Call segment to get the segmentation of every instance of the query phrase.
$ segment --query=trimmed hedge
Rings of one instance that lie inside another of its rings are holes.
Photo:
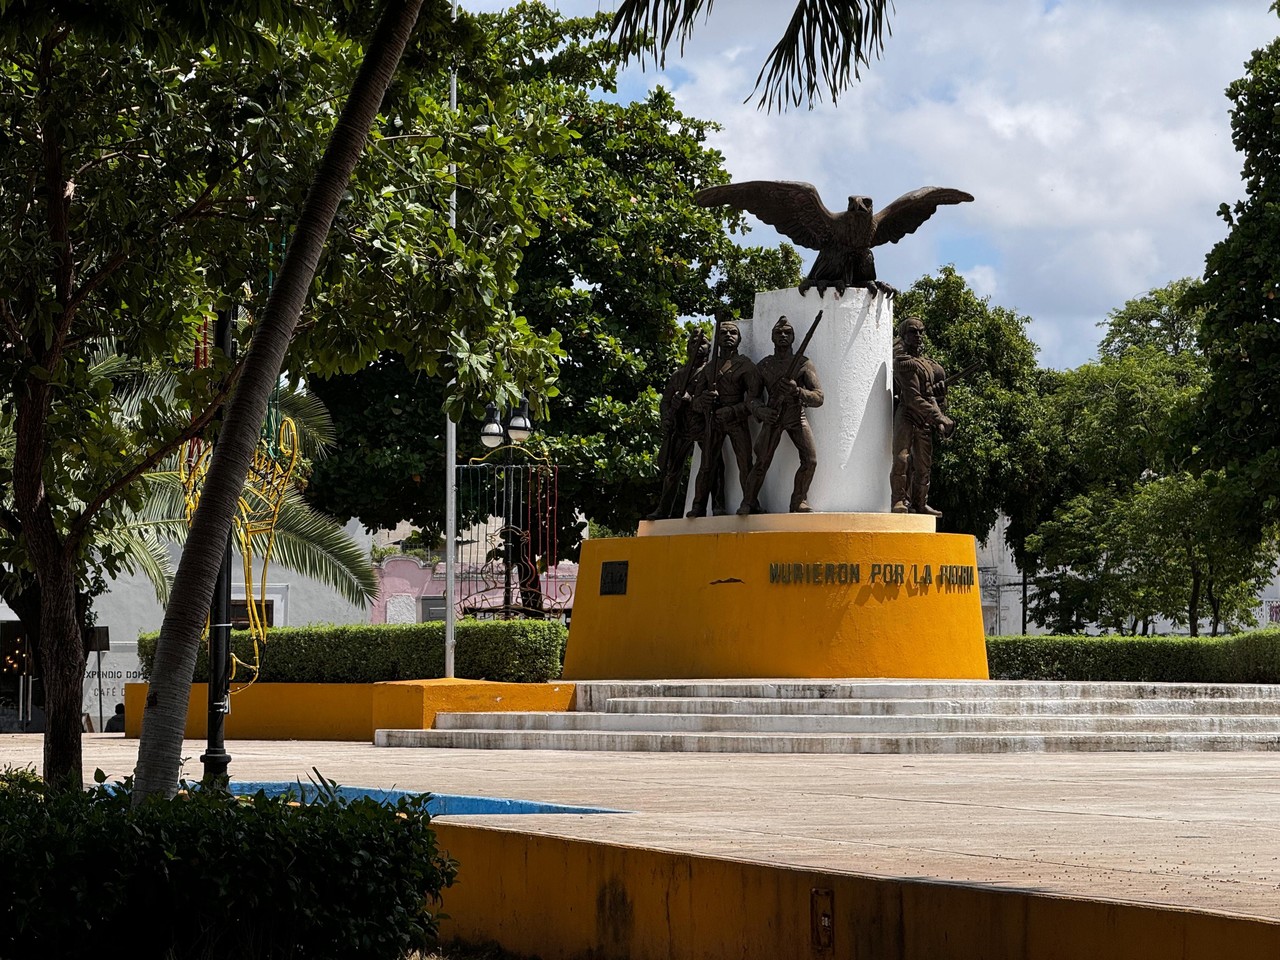
[[[454,881],[457,865],[439,852],[422,796],[401,798],[397,803],[342,799],[328,782],[317,799],[295,805],[296,796],[234,798],[217,791],[195,791],[170,801],[156,799],[133,809],[129,782],[82,791],[50,791],[29,772],[0,771],[0,929],[0,957],[97,957],[115,951],[140,960],[289,958],[397,960],[412,950],[427,950],[436,943],[440,892]]]
[[[444,623],[438,621],[415,624],[332,625],[271,629],[261,655],[261,683],[362,683],[439,678],[444,672]],[[567,630],[561,623],[541,620],[465,620],[456,622],[455,674],[462,678],[509,682],[546,682],[560,677]],[[153,667],[158,633],[140,635],[138,649],[144,679],[149,679]],[[235,655],[245,663],[254,660],[248,631],[232,631],[232,645]],[[207,644],[201,644],[193,681],[202,683],[208,680]]]
[[[1154,636],[995,636],[986,638],[991,679],[1219,683],[1280,683],[1280,627],[1218,637]]]

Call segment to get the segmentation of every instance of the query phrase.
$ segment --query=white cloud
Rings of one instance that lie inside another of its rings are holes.
[[[1232,149],[1224,87],[1242,74],[1245,59],[1280,33],[1280,22],[1265,0],[1218,0],[1214,4],[1155,0],[952,0],[946,3],[899,0],[883,56],[836,105],[769,115],[743,102],[794,5],[783,0],[721,0],[680,57],[673,53],[665,75],[650,69],[641,82],[670,85],[682,109],[725,125],[714,139],[735,179],[795,179],[812,181],[833,207],[851,193],[867,193],[882,205],[905,191],[926,184],[960,187],[974,193],[977,202],[942,210],[913,237],[876,251],[879,276],[903,287],[946,260],[970,264],[970,283],[1003,305],[1032,316],[1043,362],[1062,367],[1089,359],[1098,340],[1097,321],[1126,300],[1178,277],[1201,273],[1204,255],[1226,231],[1215,210],[1241,196],[1240,159]],[[611,6],[593,0],[560,0],[565,13],[584,13]],[[748,241],[773,242],[775,233],[760,227]]]
[[[998,302],[999,291],[999,278],[997,270],[989,264],[976,264],[971,266],[959,269],[976,295],[981,298],[992,298],[993,301]]]

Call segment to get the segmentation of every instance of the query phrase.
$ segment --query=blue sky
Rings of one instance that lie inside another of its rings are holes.
[[[794,6],[787,0],[719,0],[681,57],[674,51],[666,70],[629,68],[620,85],[623,96],[638,96],[659,83],[671,90],[683,111],[724,124],[713,140],[734,179],[800,179],[815,183],[830,208],[842,208],[849,193],[870,195],[880,207],[907,191],[923,185],[958,187],[975,195],[975,203],[943,209],[913,236],[876,250],[879,277],[901,287],[951,261],[980,294],[1032,318],[1030,329],[1046,366],[1071,367],[1094,357],[1099,334],[1097,323],[1124,301],[1179,277],[1202,274],[1204,255],[1226,231],[1216,209],[1241,197],[1240,160],[1232,148],[1224,87],[1239,76],[1250,53],[1280,34],[1280,22],[1267,0],[898,0],[884,54],[837,103],[769,115],[743,102]],[[612,0],[558,0],[566,15],[611,11]],[[745,242],[776,243],[774,231],[760,224]]]

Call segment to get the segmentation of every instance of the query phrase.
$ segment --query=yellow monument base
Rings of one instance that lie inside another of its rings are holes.
[[[616,679],[901,677],[906,678],[987,679],[988,673],[973,536],[935,533],[932,517],[889,514],[781,514],[641,523],[638,537],[589,540],[583,545],[563,676],[566,680]]]

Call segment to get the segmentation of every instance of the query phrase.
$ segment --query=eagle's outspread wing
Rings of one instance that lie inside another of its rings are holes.
[[[694,202],[705,207],[726,205],[749,212],[799,245],[812,249],[820,249],[838,240],[834,227],[835,216],[823,204],[815,187],[810,183],[782,181],[749,181],[706,188],[695,194]]]
[[[918,228],[932,216],[940,205],[974,201],[974,197],[968,193],[954,188],[924,187],[905,194],[882,209],[875,214],[871,246],[898,241]]]

